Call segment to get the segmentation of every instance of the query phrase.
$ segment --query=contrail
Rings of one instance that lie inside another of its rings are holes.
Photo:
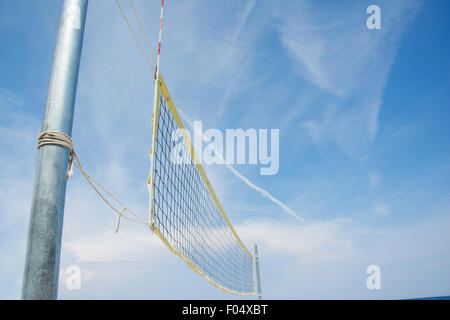
[[[248,185],[252,189],[279,206],[287,213],[293,217],[297,220],[301,222],[305,222],[306,221],[302,218],[295,212],[286,205],[279,200],[273,196],[266,190],[256,185],[250,181],[224,160],[221,154],[218,150],[214,149],[214,150],[221,159],[228,169],[237,177]],[[192,121],[188,120],[180,109],[178,110],[184,119],[189,125],[195,133],[194,127]],[[203,137],[199,137],[203,140]]]
[[[305,222],[303,218],[299,217],[298,214],[291,209],[289,207],[273,196],[267,191],[262,188],[257,186],[250,181],[230,165],[225,162],[224,161],[225,164],[232,172],[234,174],[240,179],[245,182],[248,186],[256,191],[265,197],[281,207],[283,210],[301,222]]]
[[[233,57],[233,49],[236,49],[236,43],[241,32],[246,23],[249,16],[254,8],[256,4],[256,0],[249,0],[247,3],[243,14],[241,15],[240,20],[228,47],[226,55],[225,60],[230,63],[229,59]],[[234,75],[233,79],[225,92],[224,97],[221,104],[218,108],[217,116],[220,118],[224,111],[226,107],[226,103],[230,96],[244,69],[247,63],[248,63],[248,59],[240,61],[241,65],[237,72]]]
[[[255,0],[250,0],[246,5],[243,15],[242,15],[239,23],[237,28],[236,29],[231,42],[232,44],[233,47],[235,43],[244,25],[245,25],[248,18],[251,12],[255,6],[256,2]]]

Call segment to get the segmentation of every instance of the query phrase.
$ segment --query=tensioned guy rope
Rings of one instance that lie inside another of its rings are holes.
[[[47,145],[57,145],[62,146],[68,149],[70,153],[69,169],[67,173],[67,178],[71,178],[73,175],[73,166],[79,169],[87,181],[99,196],[111,209],[117,213],[118,217],[116,228],[117,233],[120,222],[120,218],[124,218],[134,223],[146,225],[149,228],[149,223],[144,221],[104,187],[84,171],[78,158],[74,150],[73,143],[71,137],[64,133],[56,131],[48,130],[41,133],[38,138],[38,144],[37,149]],[[111,203],[113,202],[106,198],[109,197],[122,207],[119,208]],[[125,212],[130,213],[134,218],[125,215]]]

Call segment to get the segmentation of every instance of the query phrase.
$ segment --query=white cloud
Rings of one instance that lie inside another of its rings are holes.
[[[350,220],[317,221],[303,224],[271,219],[254,220],[235,225],[237,232],[250,249],[255,240],[259,247],[263,294],[266,299],[321,298],[329,299],[336,298],[409,298],[444,293],[450,279],[445,276],[445,270],[438,267],[448,263],[447,233],[448,217],[434,216],[423,222],[398,228],[384,228],[381,232],[360,226]],[[234,298],[229,295],[223,295],[187,268],[183,262],[163,248],[159,251],[157,243],[153,243],[152,234],[136,231],[116,235],[111,232],[81,238],[78,244],[74,241],[74,248],[65,250],[66,258],[62,266],[79,263],[85,277],[79,297],[147,297],[183,297],[184,292],[191,292],[192,280],[197,284],[196,294],[203,298],[206,292],[209,297]],[[373,293],[365,288],[367,266],[375,263],[382,268],[382,291]],[[68,292],[63,288],[64,297],[77,298],[76,292]],[[83,262],[77,259],[67,260],[68,254],[76,252]],[[411,278],[416,279],[414,291],[410,289]],[[426,257],[428,263],[424,266],[417,262]],[[429,270],[435,270],[433,277],[428,274]],[[145,291],[148,286],[152,288],[150,293]],[[110,240],[118,235],[122,239]],[[90,244],[96,249],[89,249]],[[112,251],[117,245],[117,252]]]
[[[242,224],[237,226],[237,229],[246,243],[251,243],[253,240],[257,242],[258,246],[263,247],[267,254],[283,256],[285,260],[296,259],[315,261],[325,261],[334,259],[338,256],[343,257],[351,256],[355,254],[354,246],[349,236],[345,234],[344,227],[346,221],[340,220],[310,222],[306,224],[296,222],[294,223],[272,219],[247,221]]]
[[[111,262],[113,263],[127,261],[137,261],[160,255],[162,250],[165,250],[161,242],[144,227],[138,232],[122,231],[118,233],[114,233],[112,227],[109,232],[102,232],[78,237],[74,239],[69,239],[64,245],[65,249],[69,250],[69,254],[73,254],[78,262]]]
[[[387,204],[376,204],[374,207],[374,211],[377,215],[382,216],[388,216],[391,212],[391,206],[388,202]]]
[[[448,234],[447,230],[449,225],[448,206],[440,213],[434,213],[422,221],[398,227],[384,227],[381,231],[369,226],[363,226],[351,220],[335,220],[322,222],[318,221],[303,225],[269,219],[265,220],[248,221],[236,227],[246,243],[252,243],[251,234],[255,234],[255,241],[258,245],[261,268],[263,295],[268,299],[370,299],[381,298],[394,299],[446,295],[450,279],[446,273],[446,266],[449,262]],[[366,268],[372,264],[380,265],[382,272],[382,290],[378,292],[369,291],[365,286],[367,277]]]

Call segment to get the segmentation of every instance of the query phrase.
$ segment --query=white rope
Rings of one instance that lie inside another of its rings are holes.
[[[43,146],[48,145],[60,145],[65,147],[68,148],[71,153],[73,152],[73,143],[71,139],[68,135],[61,132],[48,130],[41,133],[38,138],[38,144],[37,149],[39,149]]]
[[[73,175],[73,156],[74,152],[73,147],[73,143],[71,137],[64,133],[56,131],[48,130],[41,133],[38,138],[38,143],[37,150],[44,146],[49,145],[57,145],[65,147],[69,150],[70,156],[69,169],[67,173],[67,178],[70,179]]]
[[[148,228],[150,224],[144,221],[104,187],[85,172],[74,150],[73,143],[71,137],[61,132],[48,130],[41,133],[38,138],[38,144],[37,148],[39,149],[44,146],[49,145],[57,145],[65,147],[69,150],[70,154],[69,170],[67,174],[67,178],[71,178],[73,175],[73,168],[74,166],[79,169],[87,181],[103,201],[114,211],[118,214],[118,220],[116,226],[116,232],[118,232],[119,224],[122,217],[134,223],[146,225]],[[113,205],[110,201],[109,202],[103,192],[115,201],[122,206],[120,210]],[[134,218],[131,218],[124,214],[125,212],[129,212]]]

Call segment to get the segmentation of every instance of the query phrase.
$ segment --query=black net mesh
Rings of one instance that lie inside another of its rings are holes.
[[[240,242],[221,212],[199,169],[195,163],[187,146],[181,135],[176,139],[179,127],[161,92],[160,93],[154,160],[153,219],[154,225],[176,253],[180,254],[189,263],[194,265],[199,273],[221,289],[238,294],[253,294],[253,258]],[[182,158],[182,163],[173,160],[177,157]]]

